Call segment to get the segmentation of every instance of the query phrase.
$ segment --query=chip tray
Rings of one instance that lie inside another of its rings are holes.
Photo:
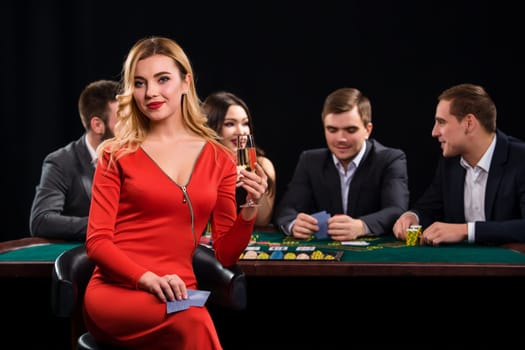
[[[282,249],[269,249],[269,251],[257,249],[250,249],[250,247],[240,255],[240,260],[278,260],[285,261],[283,260],[291,261],[302,260],[325,261],[340,261],[344,253],[343,251],[338,251],[318,249],[301,249],[301,247],[295,247],[295,249],[283,249],[289,247],[278,247]]]

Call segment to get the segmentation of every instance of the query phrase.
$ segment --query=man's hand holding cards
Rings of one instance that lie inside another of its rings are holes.
[[[310,215],[318,220],[319,231],[313,233],[317,239],[326,239],[330,238],[327,231],[328,229],[328,225],[327,220],[331,217],[330,214],[325,211],[321,211]]]

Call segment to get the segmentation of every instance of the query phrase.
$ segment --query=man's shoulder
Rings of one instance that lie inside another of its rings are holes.
[[[516,158],[521,163],[525,154],[525,142],[518,138],[504,133],[499,130],[497,132],[497,137],[496,148],[494,152],[494,157],[497,159],[502,159],[510,156],[511,161]]]
[[[523,151],[525,151],[525,141],[513,136],[508,136],[508,142],[511,147],[515,147]]]
[[[53,161],[65,159],[70,159],[76,157],[76,153],[78,152],[79,147],[85,147],[85,143],[82,138],[72,141],[65,145],[51,152],[45,157],[45,161]]]
[[[330,151],[327,149],[329,148],[317,148],[313,149],[303,150],[301,153],[301,155],[304,159],[304,157],[309,158],[318,158],[325,157],[330,154]]]
[[[300,156],[299,154],[298,164],[305,165],[316,164],[320,164],[324,163],[327,159],[331,159],[331,151],[327,148],[317,148],[313,149],[309,149],[301,151]]]
[[[378,141],[374,139],[369,139],[369,141],[368,141],[371,146],[371,151],[377,154],[383,155],[398,156],[403,156],[406,154],[405,153],[402,149],[393,147],[387,146]]]

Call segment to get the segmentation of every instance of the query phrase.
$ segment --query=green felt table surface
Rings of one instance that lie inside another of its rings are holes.
[[[438,247],[428,246],[406,246],[404,242],[398,241],[391,235],[362,239],[370,243],[367,247],[344,246],[334,240],[299,240],[288,237],[278,232],[254,232],[250,246],[257,246],[262,251],[270,252],[271,247],[280,246],[286,246],[290,251],[294,251],[300,246],[313,246],[325,252],[342,252],[341,261],[350,262],[429,262],[519,264],[525,264],[525,255],[509,249],[493,246],[482,246],[463,243],[459,244],[443,245]],[[0,254],[0,261],[12,262],[17,261],[53,261],[64,251],[82,244],[78,242],[63,242],[59,243],[48,243],[28,246],[5,252]]]
[[[76,242],[63,242],[59,243],[46,243],[33,245],[12,250],[0,254],[0,261],[6,261],[10,262],[15,261],[54,261],[62,252],[80,245],[84,243]]]
[[[298,240],[278,232],[254,232],[250,246],[259,246],[260,250],[268,252],[272,246],[287,246],[290,251],[294,251],[299,246],[314,246],[325,252],[336,251],[343,251],[340,261],[351,262],[424,262],[478,263],[525,264],[525,254],[508,249],[495,246],[483,246],[465,243],[436,246],[407,246],[405,242],[396,240],[392,235],[360,239],[370,243],[365,247],[345,246],[336,241],[327,239],[323,240],[312,239],[308,240]]]

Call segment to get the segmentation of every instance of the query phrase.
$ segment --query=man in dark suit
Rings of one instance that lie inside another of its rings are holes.
[[[375,140],[369,139],[372,129],[370,100],[355,88],[342,88],[331,93],[325,100],[322,112],[322,118],[327,148],[304,151],[300,156],[293,176],[276,209],[275,223],[284,233],[300,239],[306,239],[320,229],[318,221],[312,214],[321,211],[327,211],[331,217],[328,220],[328,234],[332,239],[340,241],[352,240],[365,235],[379,235],[391,232],[391,228],[396,218],[408,208],[409,194],[406,156],[402,150],[386,147]]]
[[[71,240],[85,240],[91,196],[91,190],[96,158],[95,150],[102,141],[113,136],[113,131],[117,118],[117,104],[118,83],[110,80],[100,80],[88,84],[81,93],[78,102],[79,113],[85,132],[80,138],[46,156],[43,162],[40,182],[37,186],[30,213],[30,235],[48,238]]]
[[[432,135],[440,142],[443,156],[440,160],[433,181],[411,210],[401,215],[393,227],[393,232],[398,239],[405,240],[407,227],[413,224],[421,224],[424,230],[420,238],[420,243],[433,245],[465,241],[481,244],[499,244],[511,242],[525,242],[525,143],[505,134],[496,128],[496,106],[483,87],[470,84],[460,84],[446,90],[439,95]]]

